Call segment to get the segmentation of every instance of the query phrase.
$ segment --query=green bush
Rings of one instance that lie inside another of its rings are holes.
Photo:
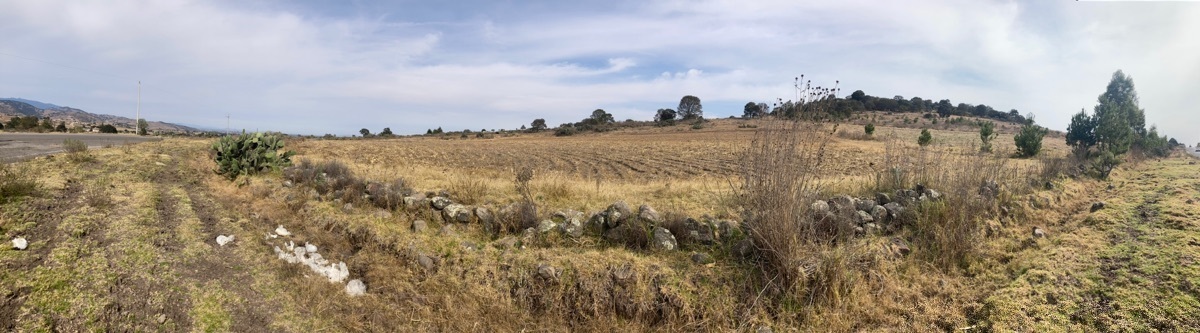
[[[65,152],[73,154],[87,152],[88,147],[85,143],[80,140],[74,139],[67,139],[63,141],[63,148]]]
[[[931,143],[932,139],[931,133],[926,129],[922,129],[922,130],[919,137],[918,138],[918,144],[923,147],[928,145]]]
[[[30,170],[23,168],[15,169],[5,165],[0,165],[0,203],[5,203],[10,202],[20,197],[29,196],[34,194],[38,191],[39,185],[35,178]]]
[[[576,131],[574,127],[568,126],[562,126],[558,128],[555,131],[554,135],[557,136],[570,136],[576,134]]]
[[[1113,169],[1122,162],[1121,159],[1111,152],[1112,151],[1104,150],[1099,153],[1094,162],[1094,167],[1097,173],[1098,178],[1106,180]]]
[[[1043,137],[1047,134],[1047,129],[1037,125],[1027,124],[1021,130],[1014,138],[1017,150],[1017,155],[1021,157],[1032,157],[1037,155],[1040,151]]]
[[[240,175],[251,175],[267,169],[279,170],[291,164],[290,158],[295,154],[291,151],[280,152],[284,146],[284,141],[279,134],[265,134],[261,133],[247,134],[243,133],[242,135],[223,137],[213,144],[211,149],[218,167],[216,172],[230,179],[234,179]]]
[[[980,132],[981,144],[980,151],[985,153],[989,153],[992,149],[991,140],[995,138],[997,135],[994,130],[995,126],[994,122],[987,121],[980,124]]]
[[[864,128],[865,134],[869,136],[874,134],[875,129],[875,125],[874,127],[873,123],[869,123],[864,126]]]

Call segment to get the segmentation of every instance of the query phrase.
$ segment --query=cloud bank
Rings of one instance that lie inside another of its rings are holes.
[[[1073,112],[1093,107],[1113,71],[1122,69],[1134,78],[1149,124],[1157,124],[1162,132],[1189,143],[1200,141],[1192,129],[1200,119],[1185,98],[1200,87],[1200,20],[1200,5],[1183,3],[1005,2],[934,1],[881,3],[874,1],[798,2],[790,1],[535,2],[518,5],[494,2],[415,3],[330,3],[169,1],[44,1],[10,2],[0,14],[0,34],[10,37],[0,48],[0,95],[28,98],[102,113],[133,115],[138,79],[143,82],[142,111],[150,119],[222,128],[229,113],[235,128],[274,130],[304,134],[352,134],[364,127],[377,131],[386,126],[399,133],[423,133],[426,128],[467,129],[515,128],[541,117],[552,125],[581,119],[600,107],[620,118],[649,119],[657,108],[674,107],[682,95],[699,95],[709,116],[738,115],[747,101],[768,102],[792,96],[792,78],[801,74],[825,86],[838,79],[845,95],[858,88],[872,95],[947,99],[1036,114],[1040,123],[1063,130]]]

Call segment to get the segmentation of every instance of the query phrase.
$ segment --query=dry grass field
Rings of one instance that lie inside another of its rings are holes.
[[[440,136],[361,140],[307,140],[291,145],[304,159],[341,161],[366,178],[382,181],[400,176],[422,189],[446,189],[470,202],[512,202],[516,197],[512,183],[516,170],[526,166],[535,169],[534,186],[539,197],[554,207],[593,211],[604,207],[616,200],[624,200],[696,214],[732,215],[731,197],[740,180],[742,158],[761,120],[715,120],[699,131],[684,126],[632,129],[604,133],[557,137],[544,133],[487,139]],[[875,174],[881,172],[890,147],[892,155],[915,151],[919,129],[882,127],[868,140],[850,139],[841,135],[832,137],[820,179],[835,185],[838,191],[857,191],[871,182]],[[927,153],[933,158],[948,154],[977,154],[978,130],[965,129],[938,131]],[[1015,150],[1011,132],[1002,132],[995,141],[995,156],[1008,156]],[[1044,149],[1047,156],[1063,156],[1069,151],[1064,141],[1047,137]],[[837,132],[861,134],[864,128],[858,124],[840,124]],[[1011,159],[1012,163],[1035,168],[1038,160]]]
[[[899,214],[880,230],[834,230],[830,240],[811,235],[775,233],[793,246],[786,251],[746,242],[774,229],[740,230],[748,223],[766,228],[772,221],[746,221],[747,210],[761,210],[744,187],[747,178],[759,184],[771,177],[746,177],[745,160],[769,157],[749,154],[758,130],[772,127],[762,121],[718,120],[697,131],[685,126],[635,129],[562,137],[534,133],[489,139],[425,137],[361,140],[290,140],[286,146],[310,162],[340,162],[374,195],[318,193],[335,174],[307,183],[292,170],[229,179],[215,174],[209,141],[178,139],[87,151],[85,157],[60,154],[9,165],[1,172],[0,235],[29,239],[27,250],[0,249],[0,331],[202,331],[206,332],[395,331],[518,332],[611,331],[885,331],[1192,331],[1198,329],[1200,269],[1194,264],[1200,256],[1200,171],[1190,155],[1126,164],[1105,181],[1070,176],[1063,139],[1047,136],[1042,158],[1013,159],[1012,131],[1002,127],[994,155],[976,154],[978,134],[968,128],[933,129],[933,145],[916,147],[918,129],[880,125],[872,139],[860,139],[861,125],[820,125],[804,138],[828,138],[820,142],[802,142],[815,167],[794,176],[811,181],[818,193],[794,193],[801,198],[820,198],[835,206],[839,194],[874,199],[876,191],[913,188],[916,182],[942,192],[943,199],[911,200],[909,213]],[[630,204],[638,222],[641,203],[659,210],[662,224],[679,238],[674,250],[589,234],[575,238],[557,228],[540,232],[541,221],[568,223],[554,212],[576,209],[585,220],[620,200]],[[445,190],[453,202],[490,211],[505,228],[495,229],[476,209],[465,222],[425,202],[394,204],[371,189],[399,179],[419,194]],[[289,244],[313,243],[324,259],[345,263],[349,277],[366,283],[366,295],[348,296],[345,282],[335,283],[307,267],[280,259]],[[508,228],[504,207],[524,199],[516,175],[526,167],[533,169],[529,198],[538,208],[532,229]],[[703,214],[726,223],[708,244],[679,231],[688,216],[704,221]],[[793,202],[771,201],[807,212],[810,201]],[[214,239],[233,234],[237,240],[222,247]],[[1107,208],[1088,209],[1100,200]]]

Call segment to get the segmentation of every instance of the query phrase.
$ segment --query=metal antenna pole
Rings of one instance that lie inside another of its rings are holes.
[[[227,127],[226,134],[229,135],[230,135],[230,114],[227,114]]]
[[[138,92],[137,109],[135,118],[135,135],[140,135],[140,96],[141,96],[140,89],[141,85],[139,79],[138,84]]]

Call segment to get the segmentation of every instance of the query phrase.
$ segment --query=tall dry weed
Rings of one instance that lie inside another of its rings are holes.
[[[977,154],[971,149],[958,151],[911,146],[891,137],[887,142],[883,163],[877,170],[872,190],[876,192],[889,193],[898,189],[928,188],[940,192],[942,199],[917,202],[911,211],[911,228],[918,255],[943,268],[966,267],[981,241],[984,220],[996,215],[1001,204],[1012,201],[1013,196],[1029,188],[1026,174],[1034,174],[1035,170],[1015,165],[1008,159],[992,154]]]
[[[843,296],[850,294],[847,288],[854,288],[853,281],[863,275],[861,267],[855,266],[856,256],[843,247],[853,234],[853,227],[828,216],[814,216],[810,207],[827,185],[818,176],[825,165],[826,149],[838,126],[806,121],[771,119],[758,128],[750,145],[742,156],[742,185],[740,199],[745,230],[756,249],[767,290],[783,291],[783,303],[801,301],[809,305],[839,304]],[[828,112],[833,107],[832,89],[805,88],[800,113],[804,115]]]

